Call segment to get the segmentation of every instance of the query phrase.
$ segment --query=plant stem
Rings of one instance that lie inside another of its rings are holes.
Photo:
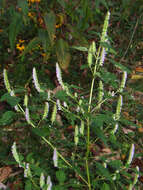
[[[88,183],[89,190],[91,190],[91,184],[90,180],[89,167],[88,161],[90,149],[90,118],[88,118],[87,121],[87,138],[86,142],[87,146],[86,157],[86,171],[87,175]],[[93,94],[94,85],[95,81],[95,76],[97,68],[99,58],[101,47],[100,45],[98,49],[95,65],[94,68],[92,81],[91,84],[90,94],[88,108],[88,113],[92,112],[91,111],[91,106]]]
[[[88,181],[88,186],[89,190],[91,190],[91,186],[90,179],[89,169],[88,160],[86,158],[86,170]]]

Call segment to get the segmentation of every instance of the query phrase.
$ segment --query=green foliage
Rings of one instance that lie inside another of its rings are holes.
[[[8,93],[2,92],[0,110],[2,114],[0,119],[2,146],[13,144],[12,149],[12,153],[15,160],[24,171],[23,185],[25,189],[60,190],[77,189],[86,190],[101,189],[106,190],[111,189],[132,189],[140,185],[139,179],[139,167],[133,168],[132,162],[135,155],[137,156],[134,142],[137,138],[136,131],[140,127],[128,118],[124,118],[124,114],[129,111],[125,110],[130,107],[132,112],[134,104],[124,90],[127,78],[127,73],[131,74],[132,67],[127,64],[128,60],[126,55],[131,55],[130,62],[134,59],[136,43],[132,40],[134,36],[137,26],[141,21],[142,16],[137,17],[134,12],[135,9],[139,10],[137,14],[141,14],[142,8],[139,1],[133,5],[131,0],[123,1],[100,0],[92,1],[83,0],[75,1],[70,0],[44,1],[46,0],[33,2],[25,0],[20,0],[12,2],[8,0],[8,5],[5,0],[0,2],[0,20],[2,24],[0,30],[0,62],[2,63],[1,72],[4,66],[4,84]],[[2,155],[0,159],[2,159],[4,164],[15,164],[10,155],[7,159],[3,158],[9,153],[9,146],[5,149],[1,148]],[[131,32],[131,39],[127,48],[125,44],[129,41],[129,35]],[[127,130],[130,126],[134,128],[129,134]],[[57,79],[54,78],[56,73]]]
[[[0,124],[1,126],[10,124],[14,119],[15,118],[14,115],[15,117],[15,112],[11,111],[6,111],[8,112],[3,113],[0,120]]]
[[[13,107],[17,105],[20,101],[20,98],[13,96],[12,97],[9,93],[5,93],[0,99],[0,101],[5,101]]]

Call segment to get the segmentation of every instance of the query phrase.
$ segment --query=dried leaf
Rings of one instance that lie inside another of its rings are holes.
[[[2,182],[7,179],[12,172],[12,171],[11,167],[7,166],[3,166],[5,167],[0,168],[0,182]]]
[[[143,75],[141,75],[133,74],[131,77],[132,80],[136,80],[143,79]]]
[[[135,70],[137,72],[142,72],[143,74],[143,68],[141,67],[136,67]]]

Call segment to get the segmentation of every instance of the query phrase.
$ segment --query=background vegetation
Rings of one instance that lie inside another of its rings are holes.
[[[142,63],[143,39],[142,35],[143,25],[143,0],[121,0],[117,1],[109,0],[67,0],[0,0],[0,7],[0,88],[0,153],[0,188],[8,188],[12,190],[51,189],[65,190],[82,189],[112,190],[119,189],[142,189],[143,178],[142,173],[143,168],[142,153],[143,144],[142,139],[143,128],[142,123],[142,95],[143,70]],[[104,33],[105,18],[109,10],[110,16],[107,37]],[[37,80],[40,90],[38,91],[33,79],[32,73],[38,76]],[[56,72],[59,67],[62,74],[62,83]],[[106,50],[105,59],[101,65],[103,58],[102,49]],[[26,113],[30,113],[30,119],[26,118]],[[52,155],[57,156],[58,165]],[[93,93],[91,85],[94,80]],[[126,87],[124,82],[127,74]],[[62,108],[59,110],[59,100]],[[47,98],[48,93],[52,95]]]

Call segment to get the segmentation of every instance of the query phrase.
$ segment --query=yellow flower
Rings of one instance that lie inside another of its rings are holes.
[[[59,28],[63,25],[61,24],[55,24],[57,25],[54,27]]]
[[[35,15],[34,13],[30,12],[29,11],[28,16],[32,19],[33,19]]]
[[[28,0],[28,3],[40,3],[41,0]]]
[[[4,32],[3,31],[3,29],[0,29],[0,33]]]
[[[41,54],[44,58],[46,55],[46,53],[41,53]]]
[[[21,40],[20,38],[19,43],[24,43],[25,41],[26,40]]]
[[[24,44],[23,44],[25,40],[23,40],[19,39],[19,43],[16,44],[16,49],[17,49],[22,52],[25,48]]]
[[[16,43],[16,47],[19,51],[23,51],[25,47],[25,46],[18,43],[17,45]]]

